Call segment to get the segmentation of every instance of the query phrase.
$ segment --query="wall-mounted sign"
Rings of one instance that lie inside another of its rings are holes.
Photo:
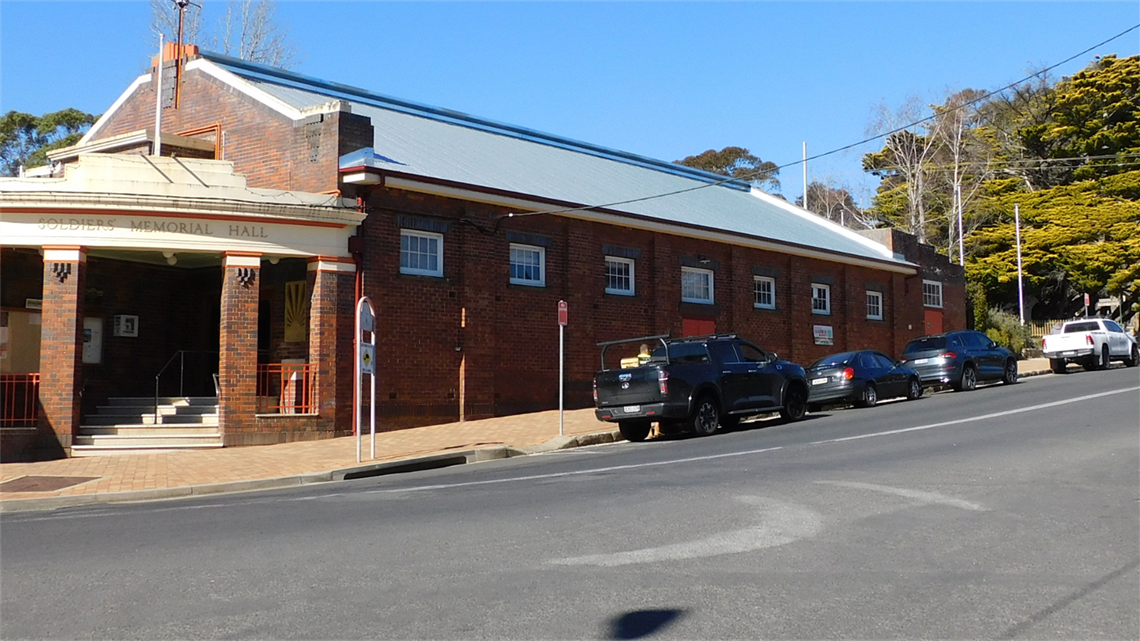
[[[138,337],[138,315],[114,315],[113,336],[118,337]]]
[[[42,299],[27,298],[25,301],[25,309],[34,309],[38,310],[42,309]]]
[[[85,364],[100,364],[102,361],[102,347],[103,319],[95,317],[85,317],[84,320],[82,353],[82,362]]]
[[[832,326],[824,325],[813,325],[813,333],[814,343],[817,345],[833,345],[834,341],[833,330]]]

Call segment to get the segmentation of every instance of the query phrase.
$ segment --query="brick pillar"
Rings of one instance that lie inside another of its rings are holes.
[[[356,269],[354,261],[344,258],[316,257],[309,260],[308,266],[311,295],[309,343],[309,363],[314,366],[316,379],[315,402],[321,418],[321,429],[331,431],[339,435],[351,434],[353,430],[354,338],[355,281]]]
[[[220,307],[219,376],[219,424],[225,446],[248,444],[246,435],[255,432],[259,286],[260,282],[260,254],[228,251],[223,256],[223,269],[224,273]]]
[[[86,249],[79,247],[62,247],[44,246],[44,263],[40,366],[41,379],[39,393],[42,410],[39,421],[39,432],[34,456],[39,459],[64,457],[69,454],[80,420],[82,388],[83,304],[86,263]]]

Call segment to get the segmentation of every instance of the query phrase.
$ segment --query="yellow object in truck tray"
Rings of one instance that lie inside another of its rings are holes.
[[[634,368],[639,366],[639,359],[636,355],[635,357],[622,358],[620,362],[622,368]]]

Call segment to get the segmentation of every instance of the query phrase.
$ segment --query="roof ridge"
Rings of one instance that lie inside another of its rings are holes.
[[[666,161],[619,150],[444,108],[437,107],[313,77],[266,65],[211,52],[201,51],[199,57],[224,67],[240,76],[233,68],[252,74],[256,79],[319,93],[330,91],[340,93],[375,107],[388,108],[405,113],[489,132],[598,156],[708,183],[721,182],[725,187],[742,191],[749,191],[751,186],[748,182]],[[330,95],[330,99],[344,99]]]

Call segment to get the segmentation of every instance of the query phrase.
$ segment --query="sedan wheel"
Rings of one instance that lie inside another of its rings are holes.
[[[909,400],[916,400],[923,395],[923,389],[918,379],[914,379],[912,378],[908,385],[908,392],[906,398]]]
[[[869,382],[865,387],[862,397],[856,404],[860,407],[873,407],[877,402],[877,392],[875,386]]]
[[[1016,361],[1014,359],[1010,359],[1006,364],[1002,380],[1004,384],[1014,384],[1018,382],[1018,370]]]
[[[706,396],[698,400],[695,411],[691,419],[691,423],[690,427],[693,432],[703,436],[713,434],[717,429],[719,425],[719,410],[715,402],[710,397]]]

